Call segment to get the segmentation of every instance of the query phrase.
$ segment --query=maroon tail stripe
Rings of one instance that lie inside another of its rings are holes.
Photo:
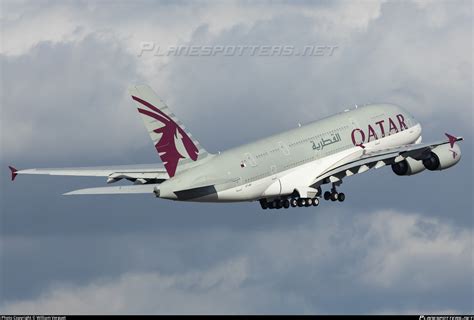
[[[164,114],[164,113],[154,106],[148,102],[139,98],[135,96],[132,96],[132,99],[147,107],[156,112],[160,114]]]
[[[161,115],[160,114],[156,114],[144,109],[138,108],[139,113],[141,113],[153,118],[160,121],[161,122],[165,124],[169,122],[169,120]]]

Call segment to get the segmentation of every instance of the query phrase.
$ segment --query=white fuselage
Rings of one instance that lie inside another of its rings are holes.
[[[218,202],[252,201],[264,198],[268,199],[291,194],[295,191],[295,186],[307,187],[315,183],[318,177],[340,164],[348,162],[361,156],[363,152],[381,150],[414,143],[421,140],[421,125],[406,111],[394,105],[372,105],[335,115],[286,132],[239,147],[227,151],[212,157],[205,163],[190,169],[163,183],[160,188],[160,197],[174,200]]]

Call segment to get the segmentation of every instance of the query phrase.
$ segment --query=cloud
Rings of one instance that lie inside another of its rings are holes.
[[[160,45],[174,45],[189,41],[195,30],[203,25],[207,25],[214,36],[237,25],[250,27],[261,21],[271,20],[288,13],[306,16],[321,21],[320,25],[344,37],[355,31],[363,30],[372,20],[377,18],[380,13],[381,1],[356,1],[349,3],[342,1],[330,5],[307,2],[295,5],[287,2],[273,3],[270,7],[267,3],[251,4],[241,1],[229,1],[224,4],[217,2],[202,2],[198,4],[186,3],[152,2],[146,1],[123,2],[118,5],[101,2],[64,3],[59,1],[43,1],[27,2],[2,1],[3,8],[0,22],[2,26],[4,40],[1,53],[9,55],[20,55],[26,53],[40,42],[49,41],[54,43],[81,40],[85,35],[95,32],[114,32],[133,53],[137,53],[139,42],[144,41],[159,41]],[[45,25],[43,21],[55,21]]]
[[[37,158],[64,157],[81,156],[86,149],[95,154],[102,151],[119,155],[122,151],[123,145],[146,144],[146,136],[132,104],[126,94],[126,90],[132,79],[138,79],[135,64],[112,39],[105,35],[91,35],[78,42],[65,42],[59,43],[41,42],[25,55],[17,56],[0,56],[4,80],[1,96],[2,104],[2,156],[12,159],[27,155]],[[122,135],[122,127],[127,127],[128,134]]]
[[[469,245],[473,234],[472,231],[462,229],[439,223],[437,220],[428,218],[420,219],[415,215],[388,214],[383,212],[370,216],[372,229],[367,232],[365,236],[369,243],[376,240],[379,244],[367,254],[364,268],[365,272],[362,279],[373,285],[387,288],[395,285],[414,286],[421,292],[428,292],[432,290],[441,290],[456,283],[463,284],[465,275],[474,270],[473,266],[469,266],[469,259],[472,258],[473,248]],[[446,270],[453,276],[445,279],[443,275]]]
[[[52,313],[83,314],[131,313],[138,314],[153,313],[157,312],[165,314],[172,313],[223,313],[230,308],[237,311],[236,307],[241,307],[243,296],[237,289],[247,277],[245,260],[237,259],[211,269],[205,272],[200,272],[166,276],[156,273],[125,274],[111,281],[101,281],[82,287],[66,287],[53,289],[51,292],[35,301],[18,303],[6,308],[6,310],[30,313],[37,313],[41,310],[48,310]],[[226,301],[216,304],[216,299],[220,295],[226,296]]]
[[[229,233],[199,233],[200,241],[194,241],[195,250],[201,245],[213,245],[216,235],[221,234],[221,249],[231,250],[231,255],[211,261],[209,267],[199,268],[190,264],[183,270],[164,273],[159,270],[129,271],[116,277],[95,279],[84,285],[57,284],[44,291],[39,297],[24,301],[10,301],[2,306],[2,312],[9,313],[161,313],[319,313],[377,313],[392,310],[403,312],[431,313],[437,310],[452,313],[472,312],[469,294],[472,298],[472,284],[465,280],[472,274],[472,230],[444,224],[438,220],[424,217],[418,214],[384,210],[365,214],[352,214],[337,212],[315,216],[306,224],[270,230],[258,230],[247,233]],[[446,300],[446,293],[453,290],[467,296],[455,302]],[[172,243],[174,237],[167,235],[168,241]],[[129,250],[122,250],[123,254],[130,255]]]

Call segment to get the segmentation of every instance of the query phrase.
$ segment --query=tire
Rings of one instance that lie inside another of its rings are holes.
[[[306,205],[306,202],[304,198],[299,198],[298,201],[298,207],[302,207]]]
[[[316,206],[314,207],[318,206],[320,201],[319,202],[319,198],[314,198],[313,201],[313,206]]]
[[[306,200],[307,206],[312,206],[313,204],[313,199],[311,198],[309,198]]]
[[[283,201],[283,206],[286,210],[287,209],[290,207],[290,201],[287,199]]]
[[[331,196],[331,192],[327,191],[324,193],[324,199],[326,200],[330,200]]]
[[[291,199],[290,203],[291,207],[296,207],[298,206],[298,202],[297,200],[293,198],[294,199]]]
[[[282,207],[282,201],[278,200],[275,200],[275,208],[277,209],[281,209]]]
[[[331,201],[337,201],[338,197],[338,193],[336,192],[332,192],[331,195]]]
[[[337,198],[339,202],[343,202],[345,199],[345,194],[343,193],[339,193]]]

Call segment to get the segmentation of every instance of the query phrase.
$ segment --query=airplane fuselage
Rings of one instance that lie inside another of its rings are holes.
[[[421,140],[421,126],[412,115],[400,107],[389,104],[375,104],[358,108],[331,116],[282,133],[228,150],[219,154],[210,156],[198,166],[189,168],[161,184],[159,190],[159,198],[190,201],[218,202],[252,201],[264,198],[272,198],[293,194],[296,185],[307,186],[314,184],[315,178],[334,167],[340,162],[346,162],[352,158],[356,158],[368,150],[380,150],[415,143]]]

